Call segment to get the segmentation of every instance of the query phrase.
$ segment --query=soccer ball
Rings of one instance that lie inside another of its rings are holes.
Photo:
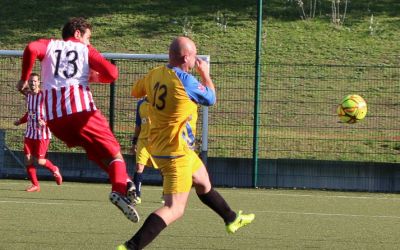
[[[365,118],[365,117],[367,113],[367,104],[363,98],[361,96],[357,95],[346,95],[348,96],[344,97],[338,106],[337,111],[337,113],[339,117],[341,122],[346,123],[355,123]]]

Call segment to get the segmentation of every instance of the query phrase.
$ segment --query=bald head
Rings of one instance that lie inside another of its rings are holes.
[[[180,67],[187,72],[186,67],[189,70],[194,67],[195,62],[197,54],[197,51],[195,43],[189,38],[185,37],[178,37],[174,39],[170,45],[169,50],[169,62],[171,66],[175,66]]]

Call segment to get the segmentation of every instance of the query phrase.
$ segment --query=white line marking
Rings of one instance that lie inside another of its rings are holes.
[[[263,210],[260,210],[252,212],[256,214],[262,213],[285,214],[305,215],[318,216],[327,216],[350,217],[358,217],[371,218],[392,219],[400,219],[400,216],[380,215],[372,215],[350,214],[337,214],[323,213],[301,212],[283,211]],[[46,205],[52,205],[75,206],[98,206],[102,204],[100,203],[91,204],[86,201],[82,203],[73,203],[67,202],[69,203],[55,202],[41,202],[19,201],[14,201],[0,200],[0,203],[8,203],[23,204]],[[207,208],[188,208],[185,210],[194,211],[211,211]],[[140,206],[140,208],[145,209],[155,209],[159,207],[153,206],[155,207],[149,206]],[[104,201],[103,205],[112,205]]]
[[[0,203],[9,203],[22,204],[26,204],[43,205],[70,205],[74,206],[75,205],[80,206],[85,205],[94,205],[98,206],[99,205],[98,203],[94,204],[90,204],[74,203],[67,203],[49,202],[39,202],[21,201],[12,201],[0,200]]]
[[[332,195],[310,194],[292,194],[274,193],[272,193],[276,191],[267,190],[269,189],[263,190],[253,190],[243,191],[243,189],[239,189],[234,191],[236,193],[247,195],[255,195],[276,196],[297,197],[301,197],[324,198],[330,198],[353,199],[362,199],[385,200],[393,200],[400,201],[400,195],[396,194],[376,194],[376,196],[355,196],[336,195]],[[218,190],[221,194],[225,193],[229,194],[230,192],[226,190]],[[298,192],[298,190],[294,191],[295,190],[287,190],[287,192]],[[312,192],[312,190],[304,190],[304,192]],[[390,197],[381,197],[379,196],[390,195]],[[360,193],[360,195],[363,195],[363,193]],[[324,191],[319,191],[320,192],[326,192]],[[336,192],[334,191],[328,191],[331,192]],[[314,191],[314,192],[318,192],[318,191]],[[397,197],[392,197],[395,196]]]
[[[273,196],[298,197],[328,198],[353,199],[362,199],[383,200],[387,200],[400,201],[400,195],[392,193],[387,194],[385,193],[364,193],[360,192],[360,196],[349,195],[349,196],[344,195],[340,195],[306,194],[299,194],[275,193],[278,192],[303,192],[315,192],[344,193],[339,191],[310,190],[293,190],[289,189],[285,190],[259,189],[233,188],[230,189],[226,188],[215,188],[222,194],[229,194],[234,191],[236,194],[264,196]],[[110,184],[102,183],[93,183],[89,184],[85,183],[79,183],[75,182],[67,183],[63,182],[62,188],[80,188],[85,187],[107,189],[111,188]],[[143,186],[145,191],[162,191],[162,187],[156,186]],[[21,185],[21,182],[12,182],[6,181],[4,185]],[[55,184],[50,181],[47,184],[44,180],[42,186],[52,186]],[[0,187],[3,185],[0,181]]]
[[[334,216],[353,217],[357,217],[376,218],[385,218],[396,219],[400,219],[400,216],[380,215],[371,215],[351,214],[337,214],[321,213],[301,212],[280,211],[279,211],[256,211],[254,212],[255,214],[260,213],[266,213],[285,214],[289,214],[304,215],[308,215],[327,216]]]

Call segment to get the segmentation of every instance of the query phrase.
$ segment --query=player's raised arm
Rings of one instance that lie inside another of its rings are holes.
[[[187,93],[191,99],[193,101],[199,104],[206,106],[210,106],[215,104],[216,102],[216,96],[215,92],[213,88],[214,84],[208,85],[210,81],[207,82],[207,84],[201,83],[193,76],[189,74],[185,74],[187,75],[181,78],[183,79],[181,79]]]
[[[205,61],[199,58],[196,58],[196,70],[199,74],[201,78],[202,83],[207,87],[208,87],[215,92],[215,87],[210,76],[209,71],[209,64]]]

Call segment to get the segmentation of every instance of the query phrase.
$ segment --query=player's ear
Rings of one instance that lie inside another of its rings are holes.
[[[185,55],[182,57],[183,63],[188,63],[189,61],[189,56],[187,55]]]
[[[76,39],[80,39],[82,36],[81,32],[79,31],[81,30],[75,30],[74,34],[74,38]]]

